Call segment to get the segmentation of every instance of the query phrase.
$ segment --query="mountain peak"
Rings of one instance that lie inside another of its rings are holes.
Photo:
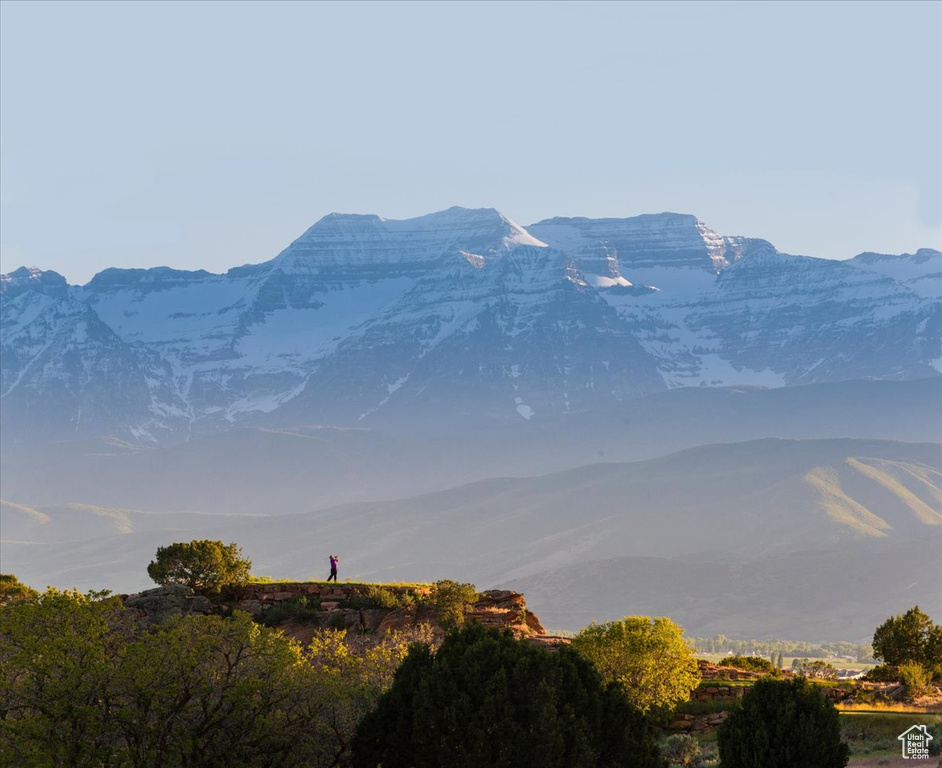
[[[68,284],[65,277],[53,270],[42,270],[35,266],[31,267],[22,266],[17,269],[5,274],[0,274],[0,291],[9,296],[30,290],[50,295],[64,296],[68,289]]]
[[[105,290],[121,288],[154,288],[167,289],[175,286],[200,281],[213,275],[204,269],[196,270],[182,270],[164,266],[148,268],[107,268],[95,274],[86,287],[95,290]]]
[[[746,238],[724,236],[710,229],[694,215],[668,212],[621,218],[554,218],[541,221],[529,226],[528,230],[548,244],[569,254],[584,273],[601,275],[608,278],[617,278],[622,274],[630,281],[657,285],[657,280],[663,280],[665,269],[676,275],[678,270],[714,276],[753,248],[759,242]]]
[[[913,254],[906,253],[897,255],[866,252],[849,259],[847,263],[864,270],[884,275],[904,284],[919,296],[938,299],[942,297],[942,252],[932,248],[920,248]]]
[[[331,213],[321,219],[305,232],[296,242],[312,237],[318,237],[328,231],[384,232],[401,234],[438,231],[446,237],[451,233],[474,230],[502,231],[513,243],[545,247],[545,243],[532,236],[522,227],[494,208],[467,208],[459,206],[453,206],[447,209],[407,219],[391,219],[372,214],[355,214]]]
[[[554,217],[540,221],[528,226],[532,228],[547,225],[584,225],[588,224],[603,225],[690,226],[695,226],[702,223],[695,215],[672,212],[641,214],[629,217],[606,217],[600,218],[578,217]]]
[[[887,254],[872,252],[863,252],[854,257],[851,261],[869,264],[881,262],[897,262],[907,260],[919,264],[934,260],[942,259],[942,251],[932,248],[919,248],[914,255],[908,253],[900,254]]]
[[[494,256],[521,245],[539,247],[547,246],[494,208],[472,209],[455,206],[445,210],[407,219],[389,219],[373,214],[328,214],[312,226],[272,261],[281,271],[313,273],[328,271],[353,277],[357,272],[395,269],[411,273],[423,270],[445,259],[464,253],[485,257]]]

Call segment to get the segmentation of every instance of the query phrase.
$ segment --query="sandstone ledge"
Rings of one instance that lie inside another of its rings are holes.
[[[320,608],[302,622],[286,620],[285,630],[300,637],[318,629],[331,628],[380,633],[414,628],[426,623],[441,633],[440,611],[424,601],[430,591],[428,587],[293,582],[289,583],[250,583],[240,588],[236,600],[228,606],[250,613],[257,620],[264,621],[266,614],[279,605],[306,597],[315,599]],[[555,647],[566,640],[559,638],[548,638],[538,617],[527,609],[524,595],[508,590],[488,590],[480,593],[479,598],[465,615],[467,621],[477,622],[489,627],[510,630],[516,637],[537,640],[547,647]],[[194,594],[186,587],[160,587],[124,597],[127,607],[139,610],[144,618],[151,623],[163,621],[172,616],[193,613],[207,614],[224,612],[225,605]],[[410,596],[414,602],[400,607],[384,608],[369,606],[369,591],[377,586],[399,597]]]

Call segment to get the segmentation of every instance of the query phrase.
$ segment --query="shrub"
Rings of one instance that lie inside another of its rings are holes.
[[[300,596],[277,603],[263,613],[260,623],[266,626],[273,627],[289,619],[308,621],[314,619],[321,608],[321,602],[318,596]]]
[[[365,594],[356,596],[346,602],[349,607],[357,609],[370,609],[374,608],[393,609],[411,606],[415,604],[415,597],[412,593],[406,592],[399,593],[382,585],[370,585]]]
[[[754,656],[729,656],[722,659],[718,662],[718,666],[724,666],[733,667],[737,669],[760,672],[766,672],[770,673],[775,671],[775,667],[769,660],[762,657]]]
[[[464,624],[464,613],[478,600],[478,592],[473,584],[456,582],[451,580],[440,580],[433,585],[430,592],[429,602],[441,611],[440,621],[445,628],[458,628]]]
[[[405,603],[396,592],[384,587],[375,585],[371,585],[368,589],[367,598],[371,600],[376,607],[381,608],[387,608],[391,609],[400,607]]]
[[[697,765],[701,759],[701,751],[698,741],[689,734],[675,734],[668,737],[661,752],[671,765],[692,766]]]
[[[741,709],[732,713],[717,731],[720,761],[723,768],[796,768],[843,768],[848,762],[850,749],[842,740],[837,710],[820,689],[806,679],[800,677],[790,681],[759,680],[743,698]]]
[[[434,655],[426,644],[414,644],[396,673],[392,686],[380,699],[376,708],[360,722],[353,744],[353,768],[437,768],[442,765],[451,768],[514,768],[529,765],[551,768],[625,765],[637,768],[663,768],[664,764],[649,726],[615,684],[606,685],[592,666],[567,647],[552,653],[513,638],[511,634],[473,624],[449,633]]]
[[[899,667],[899,680],[903,687],[906,698],[913,699],[925,695],[929,690],[931,677],[927,670],[920,664],[915,662],[906,662]]]

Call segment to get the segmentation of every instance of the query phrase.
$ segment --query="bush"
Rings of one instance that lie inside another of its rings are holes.
[[[443,627],[450,628],[460,628],[464,623],[464,613],[478,600],[478,592],[473,584],[456,582],[451,580],[440,580],[433,585],[430,592],[429,602],[441,611],[440,621]]]
[[[517,768],[528,765],[550,768],[608,767],[663,768],[664,764],[649,726],[614,683],[606,686],[591,664],[566,647],[552,653],[513,638],[511,634],[473,624],[450,633],[434,655],[426,644],[414,644],[396,673],[392,686],[380,699],[376,708],[360,722],[353,744],[353,768],[439,768]]]
[[[931,679],[929,672],[920,664],[913,662],[906,662],[899,667],[899,681],[903,685],[905,696],[910,699],[913,699],[925,695],[929,690]]]
[[[803,677],[787,681],[759,680],[743,698],[741,709],[732,713],[718,730],[719,757],[723,768],[796,768],[843,768],[848,762],[850,751],[848,745],[842,741],[837,710],[820,689]]]
[[[769,660],[762,657],[754,656],[729,656],[722,659],[718,662],[718,666],[725,666],[743,670],[772,673],[776,668]]]
[[[370,585],[365,594],[354,597],[347,601],[348,607],[362,610],[375,608],[392,609],[407,607],[415,604],[415,597],[412,593],[406,592],[398,593],[391,589],[378,585]]]
[[[148,575],[157,583],[163,585],[184,585],[197,592],[210,592],[246,583],[250,575],[251,561],[242,557],[240,548],[234,542],[224,546],[221,541],[195,540],[188,543],[176,543],[158,549],[154,560],[147,567]]]
[[[414,602],[414,600],[407,600],[405,594],[401,595],[385,587],[373,585],[369,587],[367,594],[368,599],[372,601],[376,607],[380,608],[395,609]]]
[[[289,619],[295,619],[303,621],[313,620],[321,609],[321,602],[319,596],[299,596],[288,600],[277,603],[262,614],[260,623],[266,626],[273,627]]]
[[[697,765],[701,759],[701,751],[698,741],[689,734],[675,734],[668,737],[661,752],[671,765],[691,766]]]

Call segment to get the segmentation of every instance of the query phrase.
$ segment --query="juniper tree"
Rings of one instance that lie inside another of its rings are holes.
[[[436,768],[445,764],[453,768],[517,768],[522,765],[538,765],[542,768],[660,768],[665,765],[644,717],[632,707],[618,684],[605,684],[591,664],[567,647],[551,653],[513,638],[509,633],[473,625],[451,632],[435,654],[425,644],[414,645],[399,670],[390,689],[380,698],[377,708],[360,723],[353,745],[353,768]]]

